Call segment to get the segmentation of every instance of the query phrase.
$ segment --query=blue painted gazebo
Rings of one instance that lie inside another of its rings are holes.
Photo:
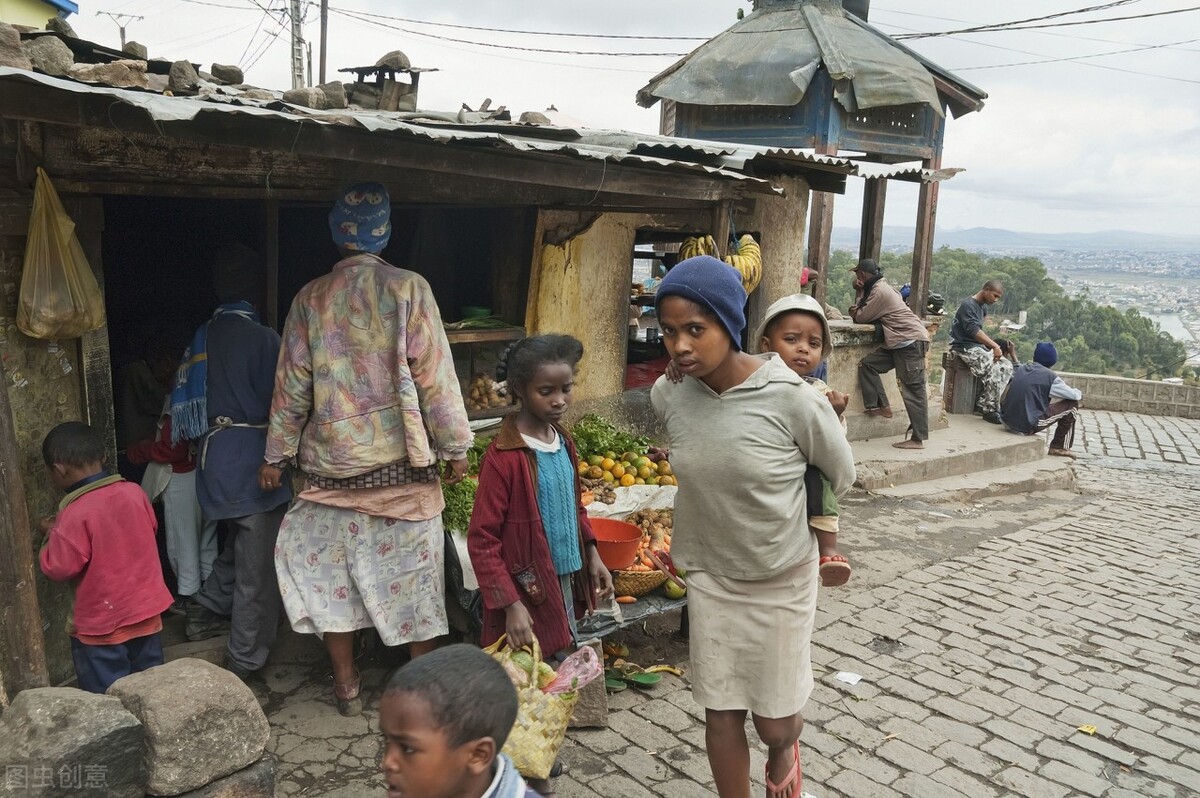
[[[813,150],[820,154],[855,158],[874,165],[866,167],[860,257],[879,257],[887,180],[898,179],[921,183],[914,248],[911,305],[920,314],[926,306],[939,182],[960,170],[942,169],[941,158],[946,115],[958,116],[982,109],[986,94],[868,24],[869,0],[755,0],[752,12],[651,80],[636,96],[645,108],[661,102],[661,130],[666,135]],[[825,300],[834,194],[816,191],[810,204],[808,265],[816,274],[814,294]]]

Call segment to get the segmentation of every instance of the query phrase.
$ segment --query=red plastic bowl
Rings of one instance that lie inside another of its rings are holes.
[[[590,524],[597,541],[597,551],[604,565],[611,571],[623,570],[634,564],[642,533],[640,528],[630,523],[611,519],[591,518]]]

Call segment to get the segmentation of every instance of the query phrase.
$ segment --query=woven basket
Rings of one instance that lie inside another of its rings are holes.
[[[616,596],[628,596],[639,597],[647,594],[663,584],[668,578],[667,574],[661,570],[645,571],[635,571],[622,570],[614,572],[614,592]]]

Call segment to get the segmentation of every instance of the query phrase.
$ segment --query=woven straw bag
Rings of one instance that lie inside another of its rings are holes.
[[[517,687],[518,701],[518,714],[502,751],[512,759],[522,777],[533,779],[547,779],[565,739],[569,722],[579,696],[578,691],[554,695],[543,692],[537,685],[537,666],[542,660],[542,652],[535,637],[531,648],[532,664],[528,687]],[[499,640],[483,650],[503,664],[511,660],[512,650],[505,643],[506,635],[501,635]]]

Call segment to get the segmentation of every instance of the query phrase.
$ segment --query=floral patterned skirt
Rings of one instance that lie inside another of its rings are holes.
[[[443,529],[440,516],[424,521],[401,521],[323,505],[298,499],[284,517],[275,548],[275,563],[283,602],[293,629],[301,633],[349,632],[374,626],[385,645],[392,646],[432,639],[449,632],[444,600]]]

